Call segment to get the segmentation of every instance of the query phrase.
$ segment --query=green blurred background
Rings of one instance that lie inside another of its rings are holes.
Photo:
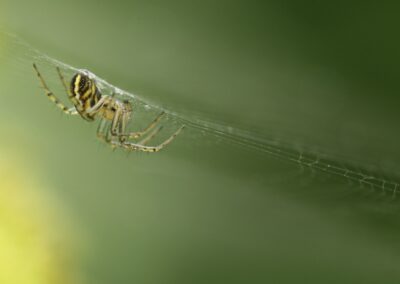
[[[189,128],[164,151],[153,155],[112,151],[95,139],[96,125],[62,115],[45,98],[32,70],[28,47],[18,45],[11,35],[2,35],[0,49],[0,71],[2,152],[21,160],[49,190],[37,189],[37,195],[52,195],[63,211],[51,229],[59,235],[67,220],[77,247],[71,255],[71,263],[60,266],[71,274],[79,274],[83,283],[397,283],[400,278],[399,201],[386,194],[340,177],[302,168],[298,165],[197,131]],[[294,150],[327,154],[335,162],[347,161],[369,169],[382,178],[395,177],[399,169],[398,92],[400,57],[398,4],[392,1],[202,1],[162,0],[106,1],[10,1],[0,3],[3,31],[17,35],[45,54],[76,67],[89,69],[118,87],[136,93],[173,111],[231,125],[261,136],[289,143]],[[44,67],[43,72],[58,95],[63,93],[52,69]]]

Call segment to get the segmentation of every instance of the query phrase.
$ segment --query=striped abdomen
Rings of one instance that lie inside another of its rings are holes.
[[[94,80],[90,78],[86,75],[81,73],[76,73],[71,81],[70,90],[73,97],[71,99],[80,115],[84,118],[88,120],[92,120],[95,118],[85,112],[92,107],[97,104],[101,97],[101,95],[96,85]]]

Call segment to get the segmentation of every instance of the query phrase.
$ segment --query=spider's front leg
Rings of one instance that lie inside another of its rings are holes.
[[[40,72],[35,63],[32,65],[36,72],[36,74],[40,82],[42,87],[45,91],[46,94],[50,101],[51,101],[60,109],[66,114],[71,115],[77,115],[78,113],[75,109],[74,107],[70,108],[69,108],[57,98],[54,94],[49,88]]]

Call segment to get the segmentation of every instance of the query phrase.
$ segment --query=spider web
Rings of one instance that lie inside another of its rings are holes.
[[[390,194],[395,197],[399,187],[398,178],[391,173],[381,173],[376,167],[369,165],[357,165],[349,161],[344,161],[339,158],[307,150],[303,147],[274,139],[262,137],[250,131],[237,128],[217,121],[213,121],[190,112],[186,114],[169,109],[162,106],[134,93],[123,90],[111,84],[104,79],[85,69],[96,81],[99,88],[104,94],[113,93],[122,98],[132,101],[136,107],[150,113],[165,112],[169,121],[175,126],[183,124],[192,131],[203,136],[210,135],[241,147],[254,150],[283,160],[317,172],[322,172],[334,176],[338,176],[351,182],[359,184],[362,187],[366,186],[373,189],[377,189]],[[14,47],[23,49],[23,54],[27,60],[54,67],[57,66],[69,75],[82,70],[74,67],[51,57],[37,50],[16,35],[2,32],[0,31],[3,37],[7,37]]]

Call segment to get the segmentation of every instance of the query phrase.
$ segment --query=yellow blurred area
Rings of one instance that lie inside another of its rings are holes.
[[[4,148],[0,146],[0,284],[26,284],[71,283],[70,270],[66,256],[67,246],[64,235],[62,240],[59,226],[66,224],[60,221],[61,215],[55,210],[54,203],[44,194],[43,185],[39,183],[26,164],[19,162],[15,154],[5,153]]]

